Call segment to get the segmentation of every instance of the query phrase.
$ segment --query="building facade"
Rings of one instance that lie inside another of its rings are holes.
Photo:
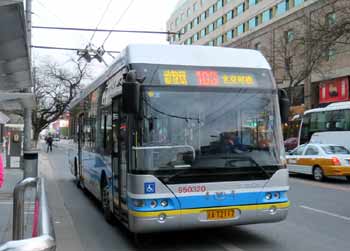
[[[295,41],[308,36],[315,25],[313,20],[317,21],[318,27],[329,27],[340,19],[341,15],[336,10],[334,0],[189,0],[180,1],[167,23],[168,30],[178,34],[169,36],[169,42],[173,44],[189,44],[257,49],[261,51],[269,61],[272,68],[278,85],[282,88],[286,88],[291,94],[292,102],[291,117],[305,109],[322,106],[331,102],[350,100],[349,90],[350,64],[349,55],[350,44],[342,43],[323,47],[322,57],[307,78],[301,78],[298,73],[307,68],[315,49],[298,46]],[[339,4],[349,5],[350,1],[339,0]],[[288,60],[294,62],[288,66]],[[339,5],[338,9],[346,8]],[[324,32],[324,38],[328,33]],[[303,80],[297,81],[298,77]]]

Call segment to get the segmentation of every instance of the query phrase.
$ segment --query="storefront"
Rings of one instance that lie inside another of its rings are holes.
[[[348,101],[349,99],[349,79],[347,76],[345,77],[340,78],[324,81],[319,84],[319,104],[320,106],[331,103],[335,102]]]

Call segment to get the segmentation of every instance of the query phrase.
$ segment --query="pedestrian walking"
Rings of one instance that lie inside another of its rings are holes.
[[[48,135],[46,138],[47,150],[47,154],[50,150],[51,153],[52,151],[53,137],[52,139],[51,135]]]

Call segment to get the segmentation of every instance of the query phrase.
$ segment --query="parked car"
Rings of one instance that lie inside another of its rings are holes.
[[[324,177],[331,176],[345,176],[349,182],[350,180],[350,151],[343,146],[327,144],[318,144],[315,143],[311,144],[305,144],[301,145],[292,151],[287,154],[287,166],[290,172],[308,174],[313,175],[313,178],[318,181],[322,181]]]
[[[292,150],[297,147],[298,143],[298,138],[296,137],[292,137],[287,139],[284,141],[284,146],[286,151]]]

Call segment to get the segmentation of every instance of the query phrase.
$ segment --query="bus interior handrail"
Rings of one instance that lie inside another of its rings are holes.
[[[44,181],[43,178],[36,178],[30,177],[23,180],[17,184],[14,190],[13,223],[13,241],[9,241],[2,245],[0,245],[0,251],[56,251],[56,242],[52,219],[50,216]],[[38,236],[30,238],[24,239],[24,194],[27,188],[35,186],[36,194],[35,198],[38,202],[39,207],[38,214]]]

